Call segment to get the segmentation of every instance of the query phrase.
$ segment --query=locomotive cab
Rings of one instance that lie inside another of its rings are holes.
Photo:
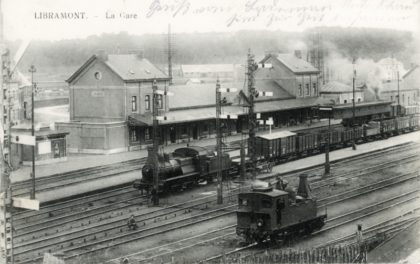
[[[274,189],[270,187],[259,188],[247,193],[239,193],[238,198],[237,223],[237,234],[244,237],[249,242],[261,242],[269,238],[272,240],[278,237],[286,237],[292,234],[309,233],[322,227],[326,218],[326,214],[317,216],[317,209],[316,200],[311,198],[309,194],[309,188],[306,184],[306,176],[302,175],[298,195],[290,188],[286,188],[286,191]]]

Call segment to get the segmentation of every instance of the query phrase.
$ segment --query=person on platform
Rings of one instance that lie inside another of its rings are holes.
[[[356,240],[357,244],[359,247],[359,249],[361,261],[360,263],[367,263],[366,249],[363,237],[362,225],[360,224],[358,224],[357,227],[356,236]]]
[[[139,227],[138,226],[135,219],[134,215],[131,215],[127,222],[127,224],[130,230],[135,230]]]

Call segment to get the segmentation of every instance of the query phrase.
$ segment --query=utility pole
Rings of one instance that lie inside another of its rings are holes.
[[[352,149],[355,150],[356,150],[356,146],[355,139],[356,135],[355,134],[355,84],[356,74],[355,63],[355,59],[353,59],[353,91],[352,106],[353,104],[352,111],[352,130],[353,134],[352,141]]]
[[[256,115],[254,111],[254,97],[256,93],[254,74],[254,72],[258,69],[258,65],[254,62],[254,57],[249,50],[247,58],[247,65],[248,87],[249,106],[248,115],[249,136],[248,143],[248,154],[250,155],[251,163],[251,167],[252,179],[255,180],[256,178],[256,147],[255,135],[256,123]]]
[[[173,80],[172,63],[172,49],[171,32],[171,26],[169,23],[168,28],[168,71],[169,81],[169,85],[171,85],[173,84]]]
[[[222,172],[223,174],[222,168],[223,164],[222,163],[223,159],[222,146],[222,131],[220,119],[221,111],[221,97],[220,84],[219,79],[217,79],[216,88],[216,119],[217,141],[217,159],[218,163],[217,178],[217,203],[222,205],[223,201],[223,188],[222,184],[223,178]]]
[[[399,110],[401,109],[400,102],[400,89],[399,80],[400,80],[399,76],[399,72],[398,65],[397,66],[397,94],[398,98],[397,105],[398,103],[397,108],[397,116],[400,116],[401,111]]]
[[[31,65],[29,71],[31,74],[31,85],[32,83],[31,90],[31,115],[32,113],[31,119],[32,123],[31,128],[31,133],[32,137],[35,137],[35,131],[34,122],[35,120],[34,103],[35,83],[33,78],[36,71],[35,65]],[[32,186],[30,196],[31,199],[35,199],[35,187],[36,189],[35,182],[35,148],[36,142],[32,147],[32,163],[31,184]]]
[[[159,181],[160,183],[159,174],[159,159],[158,155],[159,147],[159,120],[167,120],[167,116],[159,116],[159,100],[163,104],[163,96],[169,96],[173,94],[171,92],[158,90],[157,83],[154,79],[152,86],[153,93],[152,108],[153,130],[153,152],[152,150],[153,156],[153,184],[152,197],[154,206],[159,206]]]
[[[153,171],[153,188],[152,193],[153,205],[158,207],[159,203],[159,162],[158,158],[159,138],[158,132],[159,126],[157,117],[158,115],[158,103],[157,84],[155,79],[152,86],[153,92],[153,98],[152,102],[153,108],[152,107],[153,121],[153,162],[154,166]]]
[[[251,161],[251,167],[252,179],[255,180],[256,178],[256,165],[257,161],[256,152],[256,142],[255,138],[256,132],[257,118],[254,107],[255,107],[255,99],[259,96],[273,96],[272,92],[257,91],[255,87],[255,71],[259,68],[272,68],[271,64],[256,64],[254,60],[254,56],[249,49],[247,59],[247,67],[248,95],[248,108],[249,106],[248,115],[248,127],[249,131],[248,146],[248,153],[250,157]]]
[[[333,111],[333,107],[331,106],[327,106],[323,107],[319,107],[319,111],[327,112],[328,114],[328,132],[326,138],[325,157],[325,164],[324,166],[325,170],[324,175],[327,176],[330,174],[330,161],[329,157],[330,147],[331,127],[331,118]]]
[[[221,88],[219,79],[217,79],[216,86],[216,131],[217,137],[216,146],[218,166],[217,167],[217,203],[222,205],[223,201],[223,135],[222,128],[221,119],[237,119],[237,115],[222,115],[222,100],[221,93],[237,92],[237,88]]]

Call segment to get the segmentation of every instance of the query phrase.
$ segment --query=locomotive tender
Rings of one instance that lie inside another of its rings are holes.
[[[318,230],[324,225],[327,214],[318,215],[316,199],[311,196],[306,173],[300,176],[300,181],[297,196],[293,189],[289,187],[283,190],[274,189],[271,187],[266,187],[254,188],[252,192],[242,193],[238,194],[237,226],[236,231],[238,235],[244,237],[248,243],[259,242],[269,239],[273,241],[279,238],[287,239],[293,236],[304,234],[309,234],[316,230]]]
[[[165,192],[171,189],[181,189],[196,185],[200,182],[208,181],[209,182],[213,181],[217,173],[217,157],[214,152],[204,147],[190,146],[191,147],[178,148],[173,153],[167,154],[158,154],[159,168],[159,192]],[[142,179],[137,180],[133,183],[133,187],[140,190],[150,191],[153,187],[153,162],[152,149],[149,149],[148,159],[142,169]],[[222,158],[222,172],[226,175],[231,168],[231,160],[228,154],[224,154]]]

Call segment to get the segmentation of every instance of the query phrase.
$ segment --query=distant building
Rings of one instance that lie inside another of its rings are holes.
[[[379,97],[384,100],[389,100],[394,104],[398,104],[398,96],[400,97],[399,102],[400,105],[407,106],[413,105],[418,103],[419,97],[419,90],[415,88],[404,84],[400,79],[400,82],[396,81],[384,82],[382,86],[379,90]],[[399,85],[399,90],[398,88]]]
[[[319,97],[320,72],[319,70],[306,61],[293,54],[268,54],[260,63],[272,64],[272,69],[264,68],[259,70],[260,73],[258,74],[257,79],[274,81],[279,87],[293,97],[300,98],[315,97]]]
[[[330,100],[334,104],[345,104],[352,103],[353,95],[353,87],[349,85],[336,81],[331,81],[322,86],[320,93],[322,97]],[[355,93],[356,103],[364,102],[364,94],[363,90],[358,87],[355,87]]]
[[[382,59],[378,62],[378,64],[381,69],[381,77],[383,81],[393,81],[397,80],[397,76],[400,75],[400,79],[405,72],[403,63],[394,58],[390,57]]]
[[[402,76],[402,85],[404,89],[417,91],[416,92],[416,97],[415,101],[419,103],[420,97],[419,99],[420,89],[420,66],[418,65],[413,65],[409,71]]]
[[[195,64],[185,65],[185,64],[181,66],[182,77],[192,79],[198,79],[204,82],[214,82],[218,77],[220,81],[231,81],[235,78],[235,74],[236,70],[234,64]]]

